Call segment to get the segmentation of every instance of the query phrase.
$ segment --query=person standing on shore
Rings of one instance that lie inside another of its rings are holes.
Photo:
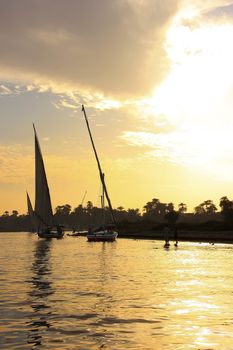
[[[164,239],[165,241],[165,245],[167,246],[169,245],[170,235],[170,230],[168,226],[165,226],[163,230]]]
[[[175,227],[174,232],[174,238],[175,244],[174,244],[177,248],[178,244],[178,231],[177,227]]]

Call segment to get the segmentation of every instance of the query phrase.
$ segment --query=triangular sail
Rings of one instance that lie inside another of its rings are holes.
[[[31,224],[31,228],[34,229],[38,226],[38,220],[37,220],[34,212],[33,209],[30,198],[27,192],[26,191],[27,197],[27,204],[28,214],[30,218]]]
[[[40,228],[53,227],[53,216],[50,196],[44,164],[42,155],[37,135],[36,130],[34,124],[33,125],[35,137],[35,210],[35,214],[40,223]]]
[[[28,213],[31,218],[33,215],[33,209],[30,198],[27,192],[26,191],[27,197],[27,203]]]
[[[108,194],[107,189],[105,182],[104,174],[102,171],[100,163],[95,146],[93,138],[91,132],[85,109],[83,105],[82,106],[82,111],[84,114],[85,119],[87,126],[87,127],[91,141],[94,152],[98,167],[100,178],[103,188],[109,207],[112,219],[114,223],[115,225],[116,223],[110,199]]]

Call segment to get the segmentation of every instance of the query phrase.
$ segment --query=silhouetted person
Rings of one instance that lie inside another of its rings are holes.
[[[178,231],[177,227],[175,227],[174,232],[174,236],[175,246],[178,246]]]
[[[59,225],[57,225],[56,228],[57,228],[57,232],[58,234],[62,234],[62,227]]]
[[[165,245],[169,245],[170,235],[170,230],[168,226],[165,226],[163,230],[164,239],[165,241]]]

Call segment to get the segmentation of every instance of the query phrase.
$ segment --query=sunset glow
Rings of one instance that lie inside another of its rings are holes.
[[[186,202],[190,211],[204,199],[211,199],[218,204],[223,194],[233,198],[233,139],[231,135],[233,127],[233,73],[232,69],[233,49],[231,44],[233,33],[233,1],[208,1],[164,1],[163,5],[156,7],[154,1],[147,0],[138,2],[130,1],[109,3],[105,1],[91,12],[87,4],[78,2],[65,11],[63,2],[54,10],[51,0],[46,8],[41,5],[42,16],[38,17],[36,9],[28,4],[27,18],[19,2],[15,3],[15,11],[21,15],[17,20],[7,6],[0,4],[6,20],[2,21],[0,39],[3,54],[0,60],[1,141],[0,146],[0,188],[1,194],[0,211],[15,209],[26,212],[25,189],[29,190],[34,197],[34,168],[32,123],[36,123],[46,163],[54,207],[65,202],[77,207],[87,189],[87,199],[97,204],[99,181],[94,157],[81,111],[81,103],[85,104],[103,167],[107,175],[113,206],[136,207],[141,209],[146,202],[153,197],[176,203]],[[84,25],[84,18],[88,18],[89,26]],[[135,193],[138,182],[141,186],[139,192]]]
[[[206,172],[223,180],[232,181],[233,167],[233,157],[231,153],[233,146],[233,141],[231,137],[231,130],[233,126],[232,112],[233,108],[232,100],[233,78],[232,68],[233,50],[229,43],[233,33],[233,24],[211,23],[204,25],[197,23],[194,27],[183,25],[183,21],[190,19],[192,12],[187,12],[185,17],[177,23],[177,18],[167,32],[166,51],[171,63],[171,68],[163,82],[154,89],[153,97],[143,100],[142,108],[152,124],[155,119],[154,126],[165,128],[167,132],[125,132],[122,137],[132,145],[141,146],[147,146],[151,149],[146,154],[192,168],[205,168]]]

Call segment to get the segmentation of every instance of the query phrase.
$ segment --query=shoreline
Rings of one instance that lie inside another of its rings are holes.
[[[222,243],[233,244],[233,231],[219,231],[215,232],[211,231],[200,231],[202,232],[196,231],[180,230],[178,233],[178,242],[186,242],[191,241],[189,242],[218,243]],[[160,231],[149,231],[145,232],[132,232],[128,233],[120,232],[118,234],[118,239],[122,238],[146,240],[159,240],[164,241],[163,233]],[[86,236],[85,233],[80,232],[77,236]],[[171,242],[175,240],[171,234],[170,240]]]
[[[178,235],[178,242],[186,242],[191,241],[189,242],[218,243],[233,244],[233,231],[211,231],[179,230]],[[164,241],[163,233],[160,231],[148,231],[144,232],[118,232],[118,239],[125,238],[129,239],[152,240],[159,240]],[[5,231],[0,231],[0,234],[9,233],[18,233],[23,232],[27,233],[34,234],[33,232],[21,231],[12,231],[14,230],[9,231],[3,230]],[[77,236],[75,237],[82,236],[86,236],[87,232],[76,232]],[[72,230],[66,230],[65,234],[71,233],[69,236],[73,236],[72,235]],[[170,237],[170,242],[174,241],[172,234]]]

